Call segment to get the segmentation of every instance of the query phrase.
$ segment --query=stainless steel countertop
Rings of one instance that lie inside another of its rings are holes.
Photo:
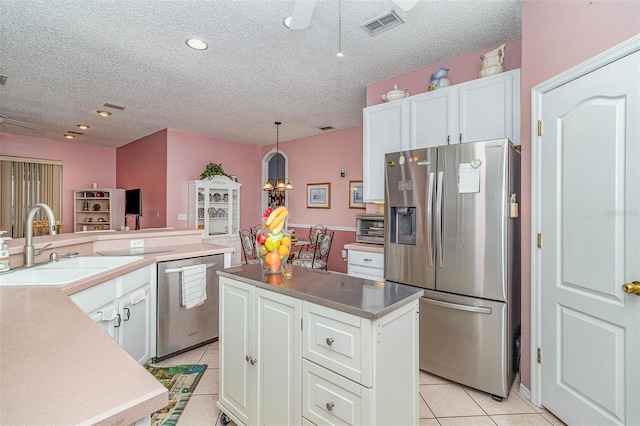
[[[262,268],[258,263],[219,270],[217,274],[262,288],[288,295],[300,299],[372,320],[379,318],[423,296],[423,289],[386,281],[382,282],[353,277],[338,273],[314,270],[288,265],[282,275],[263,275]]]

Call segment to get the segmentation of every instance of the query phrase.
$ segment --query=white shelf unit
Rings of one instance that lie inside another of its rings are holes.
[[[241,248],[239,235],[240,191],[241,184],[223,176],[216,176],[210,179],[189,181],[189,198],[188,221],[190,227],[204,230],[202,234],[208,234],[202,240],[215,244],[234,247],[234,251],[231,262],[233,267],[241,264]]]
[[[124,219],[125,213],[125,190],[121,189],[105,188],[100,188],[96,189],[80,189],[74,190],[74,232],[102,230],[119,230],[125,223]]]

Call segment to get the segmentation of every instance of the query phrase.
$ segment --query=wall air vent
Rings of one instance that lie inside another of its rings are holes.
[[[332,130],[335,128],[331,126],[322,126],[324,127],[319,127],[319,129],[323,131]]]
[[[393,10],[389,12],[376,18],[361,25],[362,28],[366,31],[372,36],[374,36],[382,32],[399,25],[405,22],[393,11]]]
[[[109,103],[105,103],[104,106],[104,107],[121,110],[125,110],[127,108],[125,107]]]

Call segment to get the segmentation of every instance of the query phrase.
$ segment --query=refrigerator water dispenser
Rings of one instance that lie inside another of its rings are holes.
[[[391,207],[391,215],[390,242],[395,244],[414,245],[416,244],[416,207]]]

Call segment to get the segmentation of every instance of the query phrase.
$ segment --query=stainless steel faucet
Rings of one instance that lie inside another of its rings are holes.
[[[25,244],[23,252],[24,258],[24,266],[29,267],[34,265],[34,255],[37,253],[33,246],[33,221],[38,210],[38,209],[42,209],[48,217],[50,235],[56,235],[56,220],[52,209],[47,205],[43,203],[37,203],[29,210],[26,221],[26,229]],[[43,251],[39,250],[38,255]]]

